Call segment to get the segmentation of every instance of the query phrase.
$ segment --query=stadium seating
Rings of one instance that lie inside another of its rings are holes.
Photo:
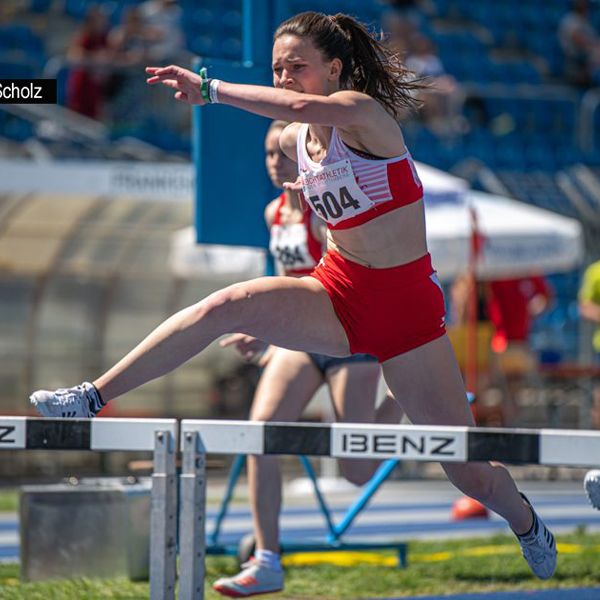
[[[464,102],[459,107],[459,128],[443,133],[417,120],[404,124],[406,139],[416,159],[447,170],[459,169],[469,159],[492,170],[513,196],[523,201],[576,218],[583,218],[560,184],[560,177],[566,177],[587,200],[586,192],[570,174],[572,166],[582,162],[600,171],[600,141],[594,133],[600,130],[600,110],[596,110],[582,129],[581,110],[584,90],[571,88],[562,79],[563,59],[557,36],[559,21],[571,6],[569,0],[504,0],[500,2],[482,2],[478,0],[432,0],[418,5],[420,12],[409,16],[420,30],[433,41],[447,73],[454,77],[464,93]],[[48,61],[47,45],[32,23],[46,12],[58,13],[74,27],[82,20],[91,4],[101,4],[114,26],[128,7],[142,0],[27,0],[25,12],[0,27],[0,72],[5,78],[41,76]],[[188,51],[209,59],[242,60],[244,7],[242,0],[178,0],[183,12],[182,27]],[[166,151],[189,155],[191,148],[189,134],[168,119],[163,111],[131,124],[116,121],[111,137],[135,136]],[[327,13],[342,11],[355,15],[377,31],[383,11],[390,10],[389,4],[372,0],[322,0],[309,6],[302,0],[278,0],[269,14],[274,21],[309,8],[316,8]],[[20,142],[36,135],[36,125],[23,118],[0,111],[0,137]],[[577,316],[572,304],[576,277],[565,276],[565,300],[559,299],[551,326],[569,330]],[[75,143],[69,149],[65,140],[47,142],[57,152],[63,151],[66,156],[86,156],[86,150]],[[63,64],[49,75],[58,77],[58,102],[64,104],[68,67]],[[596,28],[600,31],[600,10],[594,10],[592,16]],[[568,343],[572,351],[574,337],[568,333]],[[584,144],[581,131],[588,134]]]

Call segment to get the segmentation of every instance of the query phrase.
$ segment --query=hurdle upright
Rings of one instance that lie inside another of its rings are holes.
[[[152,477],[150,537],[150,599],[155,600],[173,600],[175,592],[176,566],[177,489],[175,457],[178,423],[175,419],[138,419],[116,418],[90,419],[67,419],[0,416],[0,450],[72,450],[105,451],[152,451],[154,455],[154,465]]]
[[[205,524],[205,484],[204,461],[206,454],[302,455],[327,456],[338,458],[370,458],[444,462],[498,461],[510,464],[537,464],[550,466],[587,467],[600,465],[600,432],[581,430],[485,428],[469,427],[353,424],[343,423],[322,424],[257,422],[217,420],[181,420],[181,448],[190,501],[183,501],[180,508],[180,543],[182,550],[181,560],[192,561],[180,569],[180,590],[186,590],[185,596],[180,593],[180,600],[203,600]],[[183,554],[184,549],[195,548],[195,554],[186,550],[187,560]]]

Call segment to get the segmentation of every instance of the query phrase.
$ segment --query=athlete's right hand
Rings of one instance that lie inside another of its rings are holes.
[[[176,65],[171,65],[166,67],[146,67],[146,72],[151,76],[146,80],[149,85],[160,83],[177,91],[174,98],[192,105],[203,105],[207,102],[202,98],[201,91],[202,78],[197,74]]]
[[[221,347],[226,347],[234,345],[238,353],[248,362],[258,359],[268,348],[269,344],[252,336],[240,333],[236,333],[229,336],[219,342]]]

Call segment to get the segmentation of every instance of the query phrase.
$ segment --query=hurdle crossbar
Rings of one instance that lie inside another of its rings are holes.
[[[584,430],[487,428],[446,426],[380,425],[337,423],[329,424],[256,422],[212,420],[181,420],[182,437],[188,432],[198,432],[200,448],[203,453],[274,455],[280,454],[324,456],[339,458],[391,458],[420,461],[463,462],[495,460],[512,464],[536,464],[552,466],[598,466],[600,462],[600,432]]]
[[[177,439],[177,421],[173,419],[141,419],[119,418],[85,419],[69,419],[30,417],[12,417],[0,416],[0,450],[34,449],[57,450],[129,451],[154,451],[155,445],[154,432],[159,431],[168,431],[173,438]]]
[[[110,451],[153,451],[154,465],[152,477],[150,537],[150,600],[172,600],[175,594],[176,558],[177,489],[175,456],[177,448],[178,422],[174,419],[133,419],[117,418],[95,419],[67,419],[0,416],[0,450],[69,450]]]

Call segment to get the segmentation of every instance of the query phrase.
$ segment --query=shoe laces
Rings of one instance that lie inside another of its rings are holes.
[[[536,564],[540,564],[546,560],[550,547],[541,534],[541,527],[540,527],[536,536],[529,540],[522,540],[523,553],[527,555]]]
[[[76,386],[75,391],[71,388],[65,388],[56,390],[56,394],[57,398],[59,404],[64,405],[72,404],[80,398],[82,394],[85,395],[85,390],[83,390],[81,386]]]
[[[93,416],[93,413],[90,408],[90,398],[87,391],[84,386],[79,385],[74,388],[65,388],[56,390],[57,403],[62,406],[68,406],[77,403],[81,401],[89,416]]]

